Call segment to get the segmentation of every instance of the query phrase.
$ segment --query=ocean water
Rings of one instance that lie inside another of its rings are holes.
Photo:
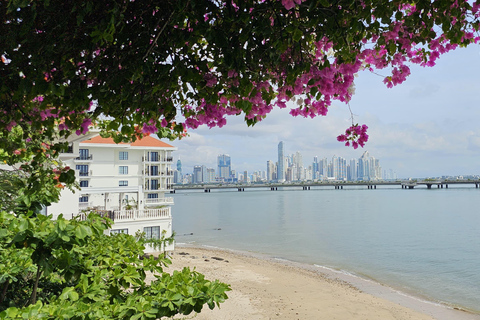
[[[480,190],[471,185],[459,187],[451,186],[447,189],[429,189],[418,187],[413,190],[396,187],[381,187],[371,190],[361,187],[346,187],[342,190],[336,190],[331,187],[316,187],[304,191],[299,187],[275,191],[252,189],[247,189],[243,192],[213,190],[209,193],[190,191],[178,191],[174,194],[173,227],[177,234],[177,242],[211,246],[253,252],[312,265],[318,265],[350,273],[385,284],[393,288],[428,300],[466,309],[480,314]]]

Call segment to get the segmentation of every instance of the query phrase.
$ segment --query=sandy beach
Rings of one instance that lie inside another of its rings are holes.
[[[254,320],[273,319],[361,319],[375,320],[402,319],[475,320],[480,319],[480,315],[473,314],[420,300],[400,293],[392,289],[373,282],[333,271],[282,260],[278,260],[247,253],[207,248],[177,246],[171,257],[173,264],[164,271],[178,270],[187,266],[205,274],[208,279],[217,279],[231,285],[232,291],[228,292],[229,299],[218,309],[210,310],[206,306],[200,314],[193,314],[179,319],[213,319],[238,320],[250,319]]]

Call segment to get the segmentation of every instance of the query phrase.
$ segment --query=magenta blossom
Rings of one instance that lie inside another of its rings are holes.
[[[340,135],[336,138],[340,142],[345,142],[345,146],[350,146],[350,145],[355,149],[357,149],[359,145],[363,148],[366,142],[367,142],[369,137],[367,133],[366,134],[368,127],[365,125],[360,126],[357,124],[353,125],[347,129],[346,128],[345,134]]]

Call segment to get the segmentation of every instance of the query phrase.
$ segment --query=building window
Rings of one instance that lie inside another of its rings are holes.
[[[124,234],[128,234],[128,229],[113,229],[111,230],[110,231],[110,235],[123,233]]]
[[[88,187],[89,185],[89,181],[87,180],[80,180],[80,187]]]
[[[158,176],[158,166],[151,166],[150,169],[150,175],[153,176]]]
[[[79,176],[88,176],[89,174],[88,170],[89,166],[87,165],[76,165],[76,170],[80,171],[79,172]]]
[[[120,180],[119,182],[119,186],[128,186],[128,181],[126,180]]]
[[[150,152],[150,161],[159,161],[158,152]]]
[[[123,175],[128,174],[128,166],[119,166],[119,174]]]
[[[128,152],[124,151],[120,151],[119,154],[119,160],[128,160]]]
[[[150,190],[158,190],[158,180],[151,180],[151,186]]]
[[[155,226],[153,227],[144,227],[144,231],[147,239],[160,239],[160,228],[159,226]]]
[[[83,196],[79,197],[79,202],[82,203],[87,203],[89,199],[89,197],[87,196]]]
[[[89,149],[79,149],[79,157],[76,159],[81,160],[91,160],[92,158],[91,154],[90,156],[89,153]]]
[[[147,193],[147,198],[150,199],[156,199],[158,198],[158,194],[156,193],[149,193],[148,195]]]

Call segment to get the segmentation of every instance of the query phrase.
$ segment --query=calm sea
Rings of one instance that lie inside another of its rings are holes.
[[[336,190],[331,187],[315,187],[310,190],[286,189],[276,191],[247,189],[243,192],[213,190],[209,193],[188,191],[179,191],[174,195],[173,228],[177,233],[177,242],[191,243],[259,253],[303,263],[319,265],[355,274],[431,300],[480,312],[480,190],[471,185],[456,188],[450,185],[448,189],[429,189],[418,187],[412,190],[395,187],[381,187],[371,190],[361,187],[347,187],[342,190]]]

